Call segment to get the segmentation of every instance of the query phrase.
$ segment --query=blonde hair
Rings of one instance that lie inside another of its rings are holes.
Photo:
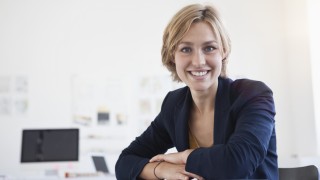
[[[174,59],[174,54],[176,50],[176,47],[188,31],[190,27],[193,23],[200,22],[206,22],[212,27],[214,34],[217,39],[221,53],[223,57],[221,73],[220,76],[225,77],[227,76],[226,67],[231,49],[231,45],[229,37],[226,31],[220,18],[217,10],[211,5],[192,4],[187,6],[183,8],[175,14],[167,26],[164,32],[163,37],[163,43],[161,52],[163,65],[169,70],[174,81],[182,82],[178,75],[176,71],[175,65],[173,61]]]

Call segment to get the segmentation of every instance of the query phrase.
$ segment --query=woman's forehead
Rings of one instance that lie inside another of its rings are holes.
[[[179,43],[191,43],[195,41],[201,41],[210,42],[214,41],[217,42],[217,39],[212,27],[211,26],[209,23],[203,22],[195,22],[197,23],[192,23],[189,29],[182,38]]]

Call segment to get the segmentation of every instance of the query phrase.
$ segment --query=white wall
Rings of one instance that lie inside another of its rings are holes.
[[[308,16],[309,20],[308,23],[310,38],[310,51],[311,61],[313,86],[314,102],[315,115],[316,127],[318,129],[320,129],[320,70],[319,72],[320,64],[320,52],[317,47],[320,47],[320,36],[318,32],[320,31],[320,22],[318,18],[320,17],[320,12],[319,12],[317,7],[320,7],[320,1],[318,0],[309,0],[308,3]],[[318,149],[318,154],[320,154],[320,148],[319,150],[320,140],[320,135],[319,131],[317,131]]]
[[[311,44],[310,42],[314,40],[310,34],[310,20],[308,14],[310,9],[308,7],[308,1],[296,0],[293,1],[285,0],[285,30],[286,32],[284,37],[285,39],[286,64],[285,68],[287,68],[289,77],[288,78],[288,83],[289,81],[287,92],[290,98],[288,102],[290,109],[291,118],[286,124],[292,123],[294,128],[290,131],[291,139],[295,142],[292,150],[294,154],[304,161],[303,159],[314,159],[310,161],[316,162],[319,166],[319,162],[318,158],[309,158],[320,154],[317,152],[319,151],[317,143],[317,123],[315,118],[316,112],[316,106],[313,106],[315,98],[314,99],[313,82],[318,81],[311,71],[318,67],[312,65],[311,51]],[[314,1],[312,5],[316,7],[316,1]]]
[[[28,93],[29,107],[27,115],[21,116],[12,115],[0,117],[1,146],[0,151],[0,172],[15,173],[19,168],[21,128],[50,127],[70,127],[75,125],[71,123],[71,80],[74,75],[90,75],[110,77],[131,77],[136,74],[143,76],[167,74],[160,61],[160,52],[163,30],[172,15],[182,6],[195,1],[150,1],[146,0],[132,1],[78,1],[72,0],[68,1],[12,0],[0,0],[0,76],[16,77],[21,75],[28,78]],[[314,113],[307,16],[307,4],[302,0],[262,0],[222,1],[216,0],[212,1],[220,10],[232,40],[232,51],[229,67],[229,75],[234,78],[244,77],[264,81],[273,89],[277,111],[276,122],[277,128],[279,161],[280,165],[287,165],[291,157],[317,156],[317,145]],[[137,134],[137,130],[128,128],[130,137],[119,145],[119,149],[124,146]],[[113,132],[112,128],[106,127],[105,131]],[[135,122],[130,122],[136,129]]]

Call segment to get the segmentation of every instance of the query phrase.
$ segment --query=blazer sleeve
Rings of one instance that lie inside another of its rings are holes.
[[[138,137],[126,148],[122,152],[119,157],[115,166],[116,178],[120,180],[129,179],[138,179],[139,176],[142,170],[152,157],[158,154],[162,154],[166,152],[169,148],[174,147],[165,127],[163,118],[165,113],[164,114],[163,110],[169,95],[167,95],[164,100],[162,106],[160,113],[158,115],[148,128]]]
[[[214,146],[209,148],[198,148],[191,153],[187,159],[186,170],[199,175],[208,179],[235,179],[248,177],[254,173],[256,168],[263,162],[266,156],[270,139],[272,135],[274,127],[274,120],[275,112],[272,92],[264,83],[255,81],[254,83],[247,83],[236,88],[235,92],[230,92],[236,94],[237,98],[232,105],[231,110],[229,110],[230,116],[229,118],[235,118],[235,124],[234,131],[225,144],[214,144]]]

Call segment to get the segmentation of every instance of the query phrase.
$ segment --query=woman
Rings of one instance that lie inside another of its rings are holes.
[[[230,41],[217,12],[212,6],[207,6],[195,4],[183,8],[173,17],[164,32],[162,52],[162,62],[172,74],[174,80],[184,82],[187,86],[168,93],[163,102],[160,113],[142,135],[136,138],[121,154],[116,165],[116,179],[187,179],[191,178],[204,179],[278,179],[275,125],[274,119],[275,113],[272,91],[262,82],[245,79],[233,80],[226,77],[226,67],[230,50]],[[171,147],[176,147],[178,153],[164,154]]]

